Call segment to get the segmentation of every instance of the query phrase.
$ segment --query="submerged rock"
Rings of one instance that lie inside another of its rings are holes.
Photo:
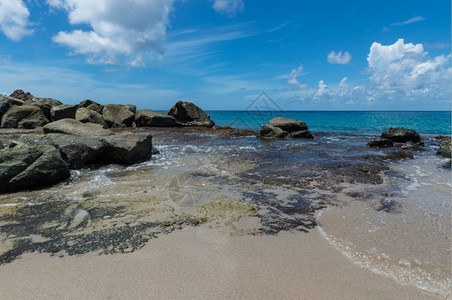
[[[104,106],[102,114],[104,119],[109,126],[114,128],[121,127],[131,127],[133,124],[135,118],[135,114],[123,105],[109,104]]]
[[[370,141],[366,144],[367,146],[372,148],[377,147],[383,148],[387,147],[391,147],[395,145],[394,144],[392,140],[386,139],[375,139],[377,140],[372,140]]]
[[[55,147],[48,145],[42,146],[19,147],[0,150],[0,192],[4,192],[31,189],[43,186],[48,186],[56,183],[68,178],[70,174],[68,166],[62,158],[59,151]]]
[[[216,124],[210,120],[210,116],[206,113],[200,108],[194,104],[189,102],[179,101],[166,113],[170,116],[174,117],[181,125],[188,126],[205,126],[212,127]]]
[[[442,137],[440,142],[439,145],[440,149],[438,150],[437,154],[447,158],[451,158],[451,152],[452,148],[451,137],[447,136],[448,137]]]
[[[290,133],[295,132],[304,131],[308,130],[308,128],[305,122],[287,118],[279,117],[270,120],[268,123],[269,124],[275,127],[277,127],[281,129]]]
[[[290,133],[287,132],[278,127],[273,126],[268,124],[263,124],[259,132],[258,137],[262,139],[286,139],[290,137]]]
[[[423,145],[423,142],[421,137],[418,133],[413,130],[409,129],[406,129],[402,127],[393,128],[391,127],[382,133],[381,138],[384,139],[388,139],[394,141],[392,142],[405,143],[410,141],[412,142],[419,145]]]
[[[144,110],[139,110],[136,115],[135,120],[136,126],[141,127],[146,127],[144,126],[153,127],[171,127],[178,126],[178,124],[175,118],[171,116],[158,113],[148,109],[142,109]]]
[[[314,137],[310,131],[308,130],[304,130],[300,131],[292,132],[290,135],[291,138],[298,139],[314,139]]]
[[[2,116],[1,127],[4,128],[10,128],[31,129],[45,125],[49,122],[40,108],[36,106],[26,105],[12,107],[10,110],[9,110]]]

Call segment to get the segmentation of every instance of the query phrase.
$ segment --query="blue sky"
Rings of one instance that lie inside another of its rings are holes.
[[[178,100],[192,101],[207,110],[243,110],[264,90],[283,110],[451,110],[451,4],[449,0],[423,1],[281,1],[209,0],[0,0],[0,93],[7,94],[18,88],[31,92],[35,96],[56,98],[66,103],[77,103],[87,98],[103,103],[135,103],[138,107],[160,110],[168,109]]]

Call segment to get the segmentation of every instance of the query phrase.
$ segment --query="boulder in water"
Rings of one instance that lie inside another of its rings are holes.
[[[440,149],[438,150],[437,154],[447,158],[451,158],[451,149],[452,151],[451,137],[447,136],[443,137],[442,137],[440,142],[439,145]]]
[[[377,147],[381,148],[392,147],[394,144],[392,140],[386,139],[375,139],[377,140],[372,140],[370,141],[366,144],[367,146],[372,148]]]
[[[273,126],[269,124],[263,124],[259,132],[258,137],[262,139],[286,139],[290,137],[290,133],[287,132],[278,127]]]
[[[203,126],[212,127],[216,124],[210,120],[210,116],[206,113],[200,108],[194,104],[190,102],[179,101],[166,113],[170,116],[174,117],[181,125],[188,126]]]
[[[308,128],[305,122],[287,118],[279,117],[270,120],[268,123],[269,124],[275,127],[277,127],[281,129],[290,133],[299,131],[303,131],[308,130]]]
[[[398,143],[405,143],[410,141],[414,143],[419,145],[423,145],[423,142],[421,137],[418,133],[413,130],[409,129],[406,129],[402,127],[393,128],[391,127],[382,133],[381,138],[384,139],[388,139]]]

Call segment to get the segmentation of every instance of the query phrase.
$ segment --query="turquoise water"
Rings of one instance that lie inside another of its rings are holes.
[[[360,111],[255,111],[207,111],[216,124],[222,126],[228,126],[245,129],[251,129],[258,130],[262,124],[275,117],[282,117],[291,118],[304,121],[312,132],[341,132],[367,134],[378,134],[390,127],[403,127],[415,130],[421,134],[436,134],[451,135],[451,111],[429,112],[400,112],[374,111],[370,112]]]

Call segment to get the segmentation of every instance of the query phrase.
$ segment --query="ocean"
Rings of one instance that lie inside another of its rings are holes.
[[[271,118],[278,117],[284,117],[305,121],[310,131],[329,132],[341,132],[365,134],[378,134],[390,127],[403,127],[415,130],[421,134],[434,134],[451,135],[451,111],[351,111],[206,111],[217,124],[221,126],[229,126],[237,128],[258,130],[262,124],[267,123]]]
[[[28,244],[33,251],[73,255],[96,251],[107,254],[138,251],[146,243],[158,242],[154,237],[203,222],[211,222],[212,226],[225,226],[236,234],[277,234],[282,231],[297,233],[318,230],[330,244],[356,264],[406,285],[410,285],[445,298],[450,297],[451,275],[451,201],[452,193],[451,170],[442,166],[450,159],[437,156],[438,142],[435,135],[451,135],[451,112],[334,112],[208,111],[217,125],[257,130],[271,118],[281,116],[305,121],[315,138],[311,140],[261,140],[252,135],[224,136],[220,132],[187,128],[137,128],[137,132],[153,133],[153,144],[161,152],[148,161],[128,167],[119,165],[91,166],[73,172],[70,179],[48,189],[0,195],[0,214],[16,209],[14,223],[0,228],[0,250],[17,246],[25,252]],[[366,148],[367,141],[376,138],[387,128],[400,126],[413,129],[422,134],[425,144],[424,149],[410,151],[411,156],[396,148]],[[89,212],[90,219],[75,229],[66,226],[79,211]],[[257,221],[244,229],[239,221],[247,218],[251,211]],[[30,236],[45,236],[47,242],[34,244]],[[28,207],[33,207],[34,215],[26,214]],[[19,256],[22,251],[11,252]]]

